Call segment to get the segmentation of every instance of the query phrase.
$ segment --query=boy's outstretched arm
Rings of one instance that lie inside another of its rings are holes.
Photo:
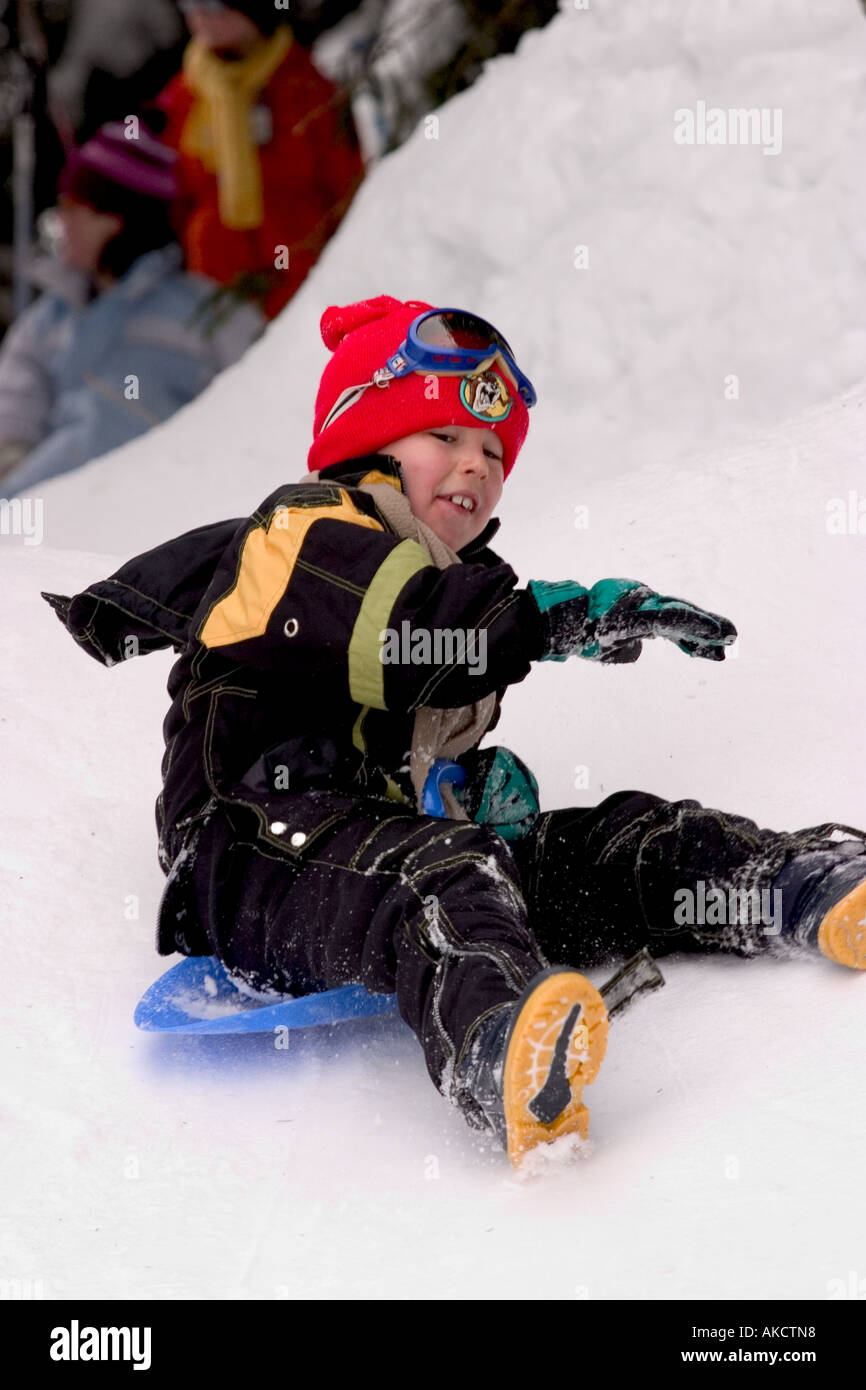
[[[374,505],[334,483],[311,483],[300,496],[298,487],[274,493],[237,533],[218,567],[193,623],[194,636],[203,646],[245,666],[284,673],[288,682],[308,688],[312,682],[340,683],[356,704],[402,713],[423,705],[446,708],[464,705],[526,677],[534,660],[580,654],[606,660],[634,660],[644,636],[667,635],[702,656],[735,639],[734,625],[627,580],[603,580],[590,591],[572,583],[547,585],[536,580],[522,590],[510,565],[460,564],[439,570],[416,541],[399,539],[380,522]]]
[[[80,647],[92,657],[110,668],[132,656],[170,647],[181,652],[190,640],[191,625],[204,591],[222,555],[243,522],[237,519],[198,527],[126,561],[111,577],[93,583],[73,597],[45,592],[41,594]]]

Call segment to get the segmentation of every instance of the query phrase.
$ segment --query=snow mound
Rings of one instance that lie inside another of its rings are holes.
[[[309,283],[248,357],[177,418],[130,447],[44,489],[44,543],[5,534],[0,565],[5,620],[0,627],[0,832],[7,987],[0,1073],[3,1190],[15,1193],[16,1218],[3,1226],[3,1275],[55,1298],[624,1298],[825,1298],[863,1257],[862,1136],[863,979],[821,960],[665,959],[666,986],[614,1022],[603,1070],[586,1094],[592,1147],[577,1164],[546,1154],[543,1181],[519,1182],[502,1152],[474,1134],[431,1086],[418,1045],[399,1020],[377,1019],[294,1035],[284,1051],[266,1037],[173,1040],[135,1033],[133,1006],[162,967],[152,940],[160,889],[154,824],[170,653],[103,669],[76,649],[38,592],[74,593],[133,553],[206,521],[247,513],[275,484],[302,475],[322,348],[315,345],[322,306],[384,291],[470,305],[501,322],[541,391],[537,421],[505,495],[498,547],[526,579],[631,575],[732,617],[741,631],[737,657],[714,666],[655,642],[632,668],[546,663],[509,694],[497,734],[537,770],[544,806],[593,804],[624,786],[695,798],[785,829],[833,818],[863,826],[864,546],[861,517],[864,334],[856,319],[864,234],[855,177],[864,143],[865,26],[856,0],[625,4],[595,0],[587,12],[570,7],[440,113],[437,140],[421,132],[377,168]],[[673,112],[698,103],[783,110],[783,148],[675,146]],[[589,246],[589,268],[574,269],[574,246]]]
[[[586,11],[567,4],[549,27],[525,34],[516,53],[490,62],[481,79],[373,170],[338,234],[294,301],[245,358],[170,422],[82,472],[43,487],[49,542],[56,546],[132,552],[221,515],[245,515],[275,486],[305,473],[316,386],[326,355],[317,328],[323,307],[383,292],[473,307],[503,326],[540,393],[529,440],[508,489],[519,505],[572,482],[586,468],[617,477],[654,459],[689,462],[850,387],[866,371],[866,337],[858,305],[865,249],[859,169],[866,138],[866,28],[857,0],[743,0],[709,8],[703,0],[659,0],[648,6],[596,0]],[[681,145],[674,142],[675,112],[711,107],[781,111],[781,150],[768,156],[761,145]],[[576,269],[578,247],[587,247],[589,266]]]
[[[583,1096],[591,1112],[590,1144],[554,1146],[517,1175],[492,1141],[476,1136],[431,1087],[417,1043],[397,1018],[293,1034],[287,1051],[267,1037],[181,1040],[135,1033],[133,1006],[163,967],[152,946],[162,876],[157,866],[152,805],[158,791],[168,653],[104,669],[78,651],[38,595],[40,587],[69,594],[116,568],[117,558],[20,546],[0,553],[0,583],[11,622],[0,633],[0,753],[8,790],[0,805],[7,988],[0,1093],[7,1134],[1,1178],[27,1216],[4,1237],[4,1275],[40,1281],[47,1297],[141,1298],[454,1297],[616,1298],[821,1297],[855,1265],[864,1239],[858,1140],[863,1124],[861,1091],[849,1081],[863,1054],[862,980],[821,960],[664,959],[665,988],[614,1021],[603,1071]],[[826,531],[827,502],[858,478],[863,393],[849,393],[695,474],[671,466],[615,485],[596,476],[588,492],[592,530],[524,538],[566,572],[575,535],[595,559],[628,555],[628,566],[736,615],[742,654],[716,667],[653,643],[633,668],[541,667],[509,694],[496,737],[526,756],[541,778],[542,804],[590,804],[623,785],[698,798],[785,828],[829,818],[866,824],[861,782],[851,770],[864,765],[862,535]],[[572,789],[574,763],[589,764],[589,786]]]

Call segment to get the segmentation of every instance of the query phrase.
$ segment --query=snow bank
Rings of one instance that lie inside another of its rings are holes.
[[[821,1298],[858,1263],[863,1234],[859,1148],[863,1104],[849,1077],[863,1053],[862,980],[821,961],[664,960],[667,987],[615,1023],[602,1075],[585,1096],[592,1112],[591,1145],[572,1162],[536,1163],[540,1176],[517,1182],[503,1154],[472,1132],[431,1087],[415,1040],[397,1019],[294,1034],[287,1052],[267,1038],[176,1040],[135,1033],[133,1005],[164,963],[152,951],[161,876],[156,862],[154,822],[169,655],[160,653],[107,670],[80,653],[38,596],[39,588],[71,593],[116,567],[116,558],[23,547],[0,554],[0,586],[15,623],[2,631],[0,752],[8,793],[0,803],[6,974],[0,1096],[7,1132],[2,1182],[26,1217],[2,1234],[3,1277],[39,1282],[47,1297],[211,1298],[392,1297],[680,1298],[759,1297]],[[508,696],[499,737],[524,755],[540,774],[544,805],[592,803],[622,785],[699,798],[785,828],[833,817],[866,825],[862,793],[863,557],[866,536],[826,531],[827,502],[851,490],[862,428],[863,395],[850,394],[695,474],[670,467],[615,483],[597,478],[587,493],[592,527],[578,536],[589,568],[626,550],[637,572],[734,615],[742,631],[740,657],[717,666],[689,661],[667,644],[653,644],[634,667],[542,666]],[[564,525],[546,543],[563,567],[574,544]],[[588,765],[589,786],[572,789],[575,764]],[[612,516],[629,538],[611,551]]]

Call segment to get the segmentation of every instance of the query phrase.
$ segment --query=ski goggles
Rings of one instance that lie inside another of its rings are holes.
[[[537,396],[531,381],[518,367],[511,347],[502,334],[489,322],[469,312],[453,308],[442,308],[422,313],[410,325],[405,340],[383,366],[375,371],[368,382],[347,388],[340,394],[322,425],[320,433],[354,405],[371,386],[386,387],[391,380],[403,378],[413,372],[425,375],[479,377],[491,369],[494,363],[498,365],[528,408],[536,404]]]

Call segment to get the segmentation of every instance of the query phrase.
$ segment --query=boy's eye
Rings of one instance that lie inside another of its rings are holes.
[[[455,442],[456,436],[441,432],[431,431],[432,436],[447,442]],[[488,457],[503,465],[503,456],[490,449],[485,449],[485,453]]]

